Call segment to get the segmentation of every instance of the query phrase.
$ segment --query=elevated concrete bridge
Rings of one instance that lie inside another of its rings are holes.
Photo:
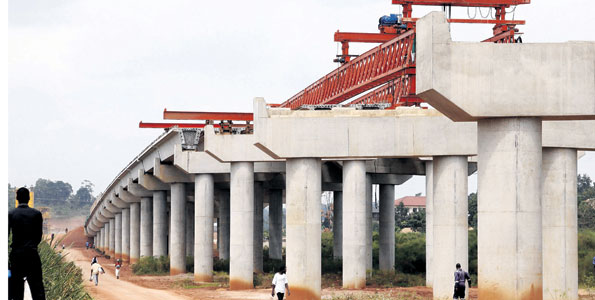
[[[451,298],[453,267],[457,262],[468,267],[467,214],[467,176],[477,170],[479,183],[478,226],[480,299],[550,299],[564,295],[577,299],[576,163],[578,150],[595,151],[595,43],[501,45],[451,42],[444,15],[433,13],[417,21],[417,93],[437,109],[399,108],[392,110],[358,110],[351,108],[336,108],[326,111],[300,111],[270,107],[260,98],[254,99],[254,134],[219,134],[211,124],[204,127],[204,137],[194,144],[194,150],[185,150],[178,131],[171,130],[161,135],[126,166],[93,205],[85,230],[99,248],[112,256],[133,262],[141,257],[169,255],[172,275],[185,271],[185,257],[194,255],[194,276],[197,281],[212,281],[213,223],[217,223],[217,244],[220,258],[230,259],[230,289],[252,289],[253,272],[262,271],[263,205],[269,203],[270,252],[271,258],[281,258],[282,203],[287,209],[286,260],[293,299],[321,299],[321,192],[334,192],[335,256],[343,258],[343,287],[356,289],[365,287],[366,271],[372,268],[371,240],[372,236],[372,184],[380,184],[380,266],[384,269],[394,269],[394,189],[414,175],[426,175],[426,225],[427,284],[433,287],[435,299]],[[505,88],[491,89],[490,82],[511,68],[516,71],[505,73],[514,80],[523,80],[526,89],[521,92]],[[519,65],[508,58],[520,53],[530,52]],[[563,92],[549,95],[553,84]],[[514,103],[494,101],[510,97]],[[533,72],[534,67],[548,72]],[[461,58],[451,53],[465,53]]]

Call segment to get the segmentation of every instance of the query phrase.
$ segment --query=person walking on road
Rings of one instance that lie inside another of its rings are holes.
[[[12,231],[12,242],[11,246],[12,250],[9,256],[9,260],[11,271],[11,276],[9,280],[9,299],[14,300],[22,300],[24,295],[24,280],[25,276],[30,288],[31,294],[33,300],[45,300],[45,292],[43,284],[41,261],[37,249],[42,237],[42,228],[43,220],[41,212],[28,206],[30,195],[28,188],[18,188],[16,198],[18,205],[16,208],[9,212],[9,232]]]
[[[272,281],[272,289],[271,296],[274,297],[276,293],[278,300],[282,300],[284,299],[285,291],[287,290],[288,297],[290,295],[290,291],[289,289],[285,266],[284,266],[279,269],[279,271],[274,276],[273,280]]]
[[[86,241],[86,250],[90,249],[89,248],[89,243],[90,242]]]
[[[98,284],[98,277],[100,272],[103,274],[105,274],[105,272],[101,265],[100,264],[96,262],[97,263],[92,264],[91,269],[91,274],[90,281],[94,281],[96,287]]]
[[[457,269],[454,274],[455,283],[454,288],[454,292],[453,299],[465,299],[465,288],[466,290],[465,282],[467,281],[469,282],[469,286],[471,286],[471,280],[469,274],[463,270],[462,269],[460,263],[456,263],[456,269]]]
[[[117,259],[115,265],[115,270],[116,278],[119,279],[120,269],[122,265],[121,260],[119,259]]]

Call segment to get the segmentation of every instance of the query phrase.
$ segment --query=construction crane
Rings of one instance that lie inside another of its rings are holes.
[[[299,109],[305,107],[327,106],[338,104],[379,86],[382,86],[351,101],[347,105],[375,104],[384,103],[390,107],[419,105],[423,101],[415,95],[415,23],[418,19],[412,17],[413,5],[443,6],[445,11],[453,6],[495,9],[495,19],[447,19],[451,23],[494,24],[492,36],[482,42],[507,43],[521,42],[521,38],[515,38],[519,33],[516,25],[526,24],[523,20],[506,20],[506,9],[516,5],[529,4],[531,0],[392,0],[392,4],[402,5],[402,14],[393,14],[381,17],[378,24],[379,33],[344,33],[337,31],[334,36],[335,41],[342,43],[342,53],[334,61],[342,63],[340,67],[321,78],[278,106]],[[356,57],[349,54],[349,42],[378,43],[382,44]]]

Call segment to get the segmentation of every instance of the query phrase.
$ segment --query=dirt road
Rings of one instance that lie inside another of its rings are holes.
[[[85,249],[71,248],[67,257],[83,270],[83,277],[85,288],[91,295],[94,299],[99,300],[140,299],[147,300],[153,299],[168,300],[190,300],[191,298],[172,292],[147,288],[139,286],[123,280],[116,279],[113,273],[109,272],[99,275],[99,285],[95,286],[89,279],[90,271],[90,262],[81,252]]]

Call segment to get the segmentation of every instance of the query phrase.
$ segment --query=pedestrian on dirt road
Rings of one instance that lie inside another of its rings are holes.
[[[595,255],[593,258],[593,263],[594,271],[595,273]]]
[[[117,259],[115,265],[115,270],[116,278],[119,279],[120,269],[122,265],[121,260],[119,259]]]
[[[98,263],[94,263],[91,267],[91,276],[89,280],[90,281],[94,280],[95,286],[99,285],[98,284],[98,279],[99,273],[105,274],[105,272],[101,265]]]
[[[86,241],[86,250],[90,249],[89,248],[89,243],[90,242]]]
[[[18,201],[18,206],[9,213],[9,232],[12,231],[12,242],[11,246],[12,250],[9,256],[9,262],[11,270],[11,276],[9,280],[9,299],[14,300],[22,300],[24,295],[24,278],[26,277],[30,288],[31,294],[33,300],[45,300],[45,294],[42,277],[42,268],[40,258],[37,249],[42,237],[42,228],[43,220],[41,212],[28,206],[30,198],[30,193],[28,189],[23,187],[17,190],[16,200]]]
[[[278,272],[274,275],[274,277],[272,281],[272,289],[271,296],[274,297],[276,293],[278,300],[283,300],[285,293],[286,289],[289,297],[290,293],[286,272],[286,268],[287,267],[284,266],[280,267]]]
[[[471,287],[471,280],[469,274],[463,270],[462,269],[460,263],[456,263],[456,269],[457,269],[454,274],[455,283],[453,299],[465,299],[465,288],[466,290],[465,282],[468,281],[469,283],[469,287]]]

